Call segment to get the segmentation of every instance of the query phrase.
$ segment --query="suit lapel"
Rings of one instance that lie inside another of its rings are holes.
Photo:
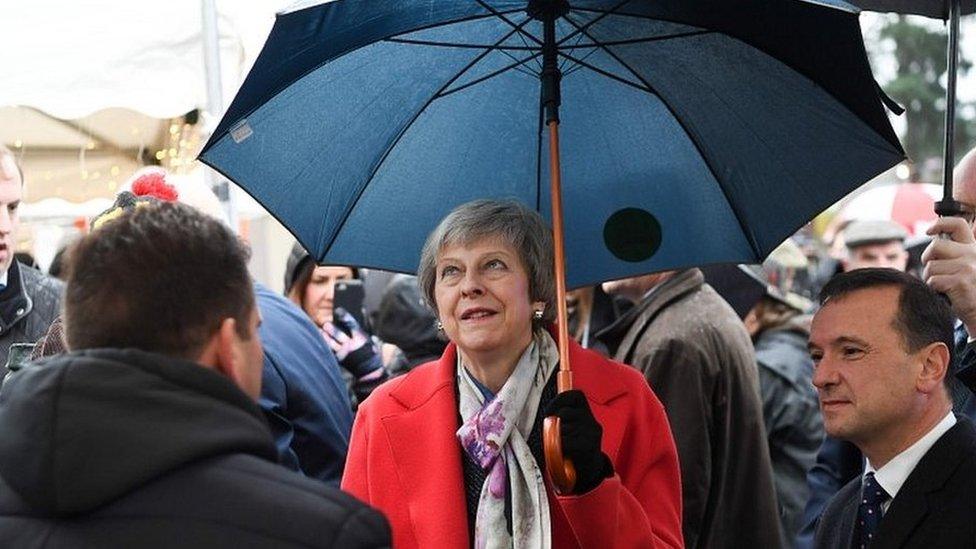
[[[856,525],[858,510],[858,505],[861,489],[861,484],[860,479],[856,479],[856,487],[843,507],[840,526],[837,533],[840,543],[839,547],[855,547],[854,533],[856,532]]]
[[[972,424],[967,419],[959,419],[956,424],[939,439],[921,459],[893,500],[879,527],[876,543],[879,547],[899,547],[904,545],[930,510],[929,501],[932,493],[942,488],[971,450],[971,442],[974,430]]]
[[[469,537],[463,534],[468,529],[460,453],[461,449],[455,435],[458,426],[456,398],[454,392],[455,353],[453,344],[436,365],[435,375],[418,381],[408,378],[390,394],[405,406],[403,413],[387,416],[382,419],[394,457],[399,481],[403,489],[404,504],[408,507],[415,535],[420,546],[454,547],[465,548]]]

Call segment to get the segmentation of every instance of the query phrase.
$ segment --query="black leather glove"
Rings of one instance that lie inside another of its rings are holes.
[[[561,421],[560,430],[563,454],[573,462],[577,473],[577,481],[572,494],[583,494],[595,488],[605,479],[613,476],[614,472],[610,459],[601,451],[602,427],[596,420],[591,411],[585,396],[580,390],[572,390],[558,394],[548,405],[544,411],[545,417],[558,416]]]

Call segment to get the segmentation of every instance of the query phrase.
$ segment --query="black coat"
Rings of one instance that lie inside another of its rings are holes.
[[[959,418],[958,422],[931,447],[908,477],[882,518],[872,548],[976,548],[976,426],[967,418]],[[851,548],[862,480],[858,477],[842,488],[827,506],[818,526],[814,547],[826,549]]]
[[[60,313],[60,307],[63,290],[63,285],[60,281],[33,268],[22,265],[17,261],[13,261],[9,267],[7,285],[0,293],[0,380],[5,375],[9,349],[13,343],[33,343],[45,335],[51,323]]]
[[[135,350],[102,349],[72,353],[41,362],[10,375],[0,394],[0,548],[159,547],[215,548],[288,547],[389,547],[389,529],[383,517],[342,492],[284,469],[275,463],[276,453],[269,430],[257,405],[221,375],[193,363]]]

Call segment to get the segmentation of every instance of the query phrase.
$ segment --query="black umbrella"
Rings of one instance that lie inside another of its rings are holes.
[[[947,94],[945,121],[944,160],[943,180],[944,192],[943,200],[936,203],[935,210],[941,216],[956,216],[972,212],[972,206],[953,200],[952,182],[954,163],[954,153],[953,148],[956,96],[956,83],[958,55],[959,16],[976,13],[976,0],[852,0],[854,4],[865,10],[918,15],[949,20],[949,30],[947,54],[948,58],[948,71]]]
[[[953,0],[852,0],[852,3],[864,10],[880,12],[888,12],[919,15],[946,20],[950,19],[950,11]],[[959,1],[961,15],[976,13],[976,0]]]

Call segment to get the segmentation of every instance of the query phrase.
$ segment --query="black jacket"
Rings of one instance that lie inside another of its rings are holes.
[[[30,267],[24,266],[14,260],[9,267],[7,285],[0,293],[0,380],[6,373],[6,365],[10,346],[15,343],[27,342],[32,343],[45,335],[51,322],[60,314],[60,305],[64,285],[58,280]]]
[[[111,547],[207,547],[240,549],[254,547],[388,547],[389,527],[380,515],[344,493],[291,472],[276,464],[276,452],[267,426],[257,405],[221,375],[189,362],[135,350],[100,349],[66,354],[12,373],[0,392],[0,537],[2,548]]]
[[[958,418],[958,422],[931,447],[908,477],[884,514],[871,548],[916,548],[921,549],[940,548],[970,548],[976,546],[976,448],[976,426],[967,418]],[[826,507],[817,530],[814,545],[818,549],[851,548],[862,478],[858,477],[842,488]]]

